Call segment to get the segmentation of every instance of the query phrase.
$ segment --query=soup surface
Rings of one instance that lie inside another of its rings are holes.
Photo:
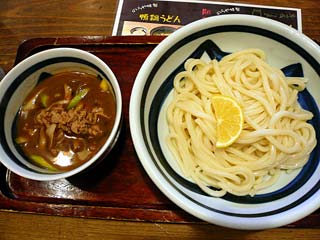
[[[80,72],[64,72],[50,76],[40,82],[26,98],[18,113],[16,121],[16,142],[23,153],[32,163],[40,167],[54,171],[65,171],[73,169],[87,161],[103,146],[111,131],[114,123],[116,106],[113,92],[109,83],[106,79],[86,73]]]

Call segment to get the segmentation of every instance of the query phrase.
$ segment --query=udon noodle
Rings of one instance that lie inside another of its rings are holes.
[[[185,70],[177,74],[174,80],[174,97],[167,110],[167,120],[169,128],[167,143],[183,175],[187,178],[191,179],[206,193],[215,197],[220,197],[228,193],[239,196],[249,195],[254,196],[257,192],[274,184],[280,176],[281,170],[290,170],[300,168],[308,161],[311,152],[316,144],[316,138],[313,126],[307,121],[313,118],[312,113],[302,108],[298,101],[298,92],[305,88],[305,79],[286,77],[282,71],[267,64],[265,60],[265,53],[259,49],[247,49],[226,56],[219,61],[213,60],[206,62],[200,59],[188,59],[185,64]],[[214,110],[211,103],[211,99],[214,94],[226,95],[235,99],[242,108],[244,119],[243,129],[239,137],[232,145],[225,148],[216,148],[216,120]]]

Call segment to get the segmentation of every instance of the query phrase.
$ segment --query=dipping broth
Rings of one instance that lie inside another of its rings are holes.
[[[115,98],[111,86],[107,80],[87,73],[79,72],[63,72],[58,74],[52,75],[40,82],[26,98],[18,113],[16,120],[16,136],[15,141],[26,157],[34,164],[40,167],[53,171],[57,171],[61,172],[70,170],[75,168],[87,161],[103,146],[111,131],[115,120],[116,108]]]

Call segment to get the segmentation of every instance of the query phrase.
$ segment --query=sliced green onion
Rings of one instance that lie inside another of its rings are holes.
[[[18,144],[26,143],[28,140],[27,138],[23,137],[17,137],[16,139],[15,137],[15,142]]]
[[[49,99],[48,95],[44,94],[41,94],[40,97],[42,106],[45,108],[49,107],[48,106],[48,99]]]
[[[109,84],[107,80],[106,79],[102,79],[100,83],[100,87],[103,91],[107,91],[109,88]]]
[[[87,94],[89,91],[89,89],[87,88],[83,89],[80,89],[78,93],[72,98],[67,107],[67,110],[74,108]]]
[[[42,157],[38,155],[30,155],[29,157],[34,163],[40,167],[42,167],[52,171],[57,171],[57,169],[50,164]]]
[[[32,99],[31,99],[23,105],[23,111],[28,111],[32,110],[36,108],[36,101],[39,95],[43,90],[40,90],[37,94],[32,97]]]

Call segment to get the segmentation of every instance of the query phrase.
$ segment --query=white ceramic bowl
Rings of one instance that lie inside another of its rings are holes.
[[[100,59],[92,54],[82,50],[70,48],[57,48],[40,52],[29,57],[18,64],[10,71],[6,75],[0,82],[0,139],[1,143],[0,148],[0,160],[3,165],[13,172],[23,177],[35,180],[44,181],[70,177],[86,169],[96,163],[108,154],[118,139],[121,127],[122,109],[122,99],[119,85],[115,76],[110,68]],[[114,91],[116,104],[116,114],[113,128],[107,140],[99,151],[88,161],[76,168],[67,172],[57,173],[47,173],[38,171],[19,153],[15,147],[12,130],[15,117],[25,98],[38,82],[40,77],[41,73],[59,73],[67,70],[72,72],[72,70],[94,74],[98,74],[108,79]]]
[[[212,17],[200,20],[183,27],[169,36],[158,45],[148,57],[141,68],[136,78],[132,91],[129,116],[131,133],[136,151],[145,170],[152,180],[165,195],[184,210],[201,219],[211,223],[231,228],[242,229],[263,229],[279,227],[293,222],[303,218],[320,207],[320,183],[319,142],[313,152],[307,165],[301,170],[295,171],[291,174],[281,176],[277,184],[253,197],[238,197],[228,194],[221,198],[210,197],[204,193],[193,183],[182,177],[165,143],[165,136],[168,132],[165,116],[166,106],[173,87],[172,81],[177,72],[181,71],[184,62],[188,57],[205,58],[220,57],[228,53],[249,48],[260,48],[266,52],[268,62],[272,65],[282,69],[290,76],[304,74],[309,80],[306,93],[301,98],[301,104],[315,114],[313,120],[318,140],[320,123],[318,106],[320,102],[320,47],[309,38],[290,27],[281,23],[261,17],[245,15],[227,15]]]

